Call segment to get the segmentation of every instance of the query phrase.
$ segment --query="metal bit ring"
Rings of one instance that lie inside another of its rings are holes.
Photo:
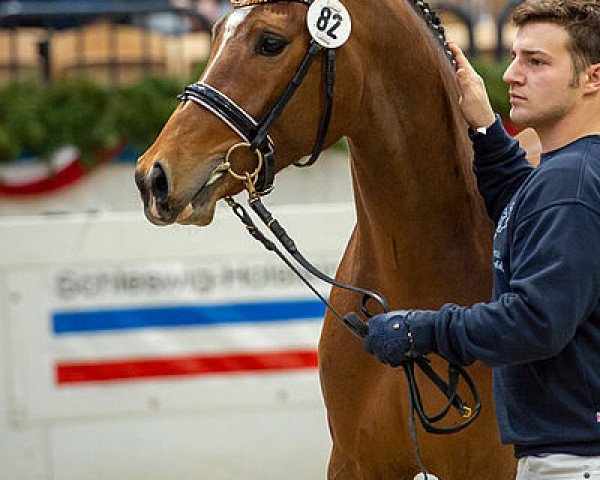
[[[250,174],[246,172],[243,174],[239,174],[234,171],[231,165],[230,157],[235,150],[242,147],[250,147],[250,143],[244,142],[240,142],[242,143],[237,143],[230,147],[225,157],[224,165],[229,165],[227,170],[236,180],[246,181],[249,176],[252,181],[255,181],[258,175],[262,168],[263,164],[263,155],[261,151],[257,149],[254,150],[258,160],[258,164],[254,172]]]

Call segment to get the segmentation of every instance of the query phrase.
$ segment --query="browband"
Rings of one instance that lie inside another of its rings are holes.
[[[309,6],[313,3],[313,0],[231,0],[231,5],[235,8],[256,5],[270,3],[291,2],[298,3],[302,3]]]

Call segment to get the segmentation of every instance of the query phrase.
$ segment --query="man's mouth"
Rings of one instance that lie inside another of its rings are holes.
[[[513,92],[509,92],[509,98],[511,103],[517,102],[521,102],[526,101],[526,97],[523,96],[515,93]]]

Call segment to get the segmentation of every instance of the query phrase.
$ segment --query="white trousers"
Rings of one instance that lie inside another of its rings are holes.
[[[600,480],[600,457],[586,457],[563,454],[551,454],[542,456],[530,456],[519,459],[516,480]]]

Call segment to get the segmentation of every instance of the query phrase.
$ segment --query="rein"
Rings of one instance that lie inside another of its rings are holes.
[[[220,91],[203,82],[189,84],[178,98],[183,101],[192,101],[202,106],[218,117],[240,136],[243,142],[233,145],[227,153],[219,171],[227,171],[235,178],[243,182],[249,194],[248,202],[252,210],[268,228],[292,258],[305,270],[326,283],[361,295],[360,308],[364,316],[368,319],[374,316],[366,304],[372,299],[385,312],[389,311],[386,299],[380,293],[337,281],[317,269],[303,256],[285,230],[262,203],[261,197],[272,191],[275,173],[274,156],[274,143],[269,136],[269,130],[279,117],[308,72],[319,53],[323,52],[325,59],[325,79],[326,103],[311,156],[306,162],[294,164],[301,167],[312,165],[318,158],[323,147],[332,113],[335,76],[335,50],[346,40],[328,45],[308,25],[312,38],[308,50],[284,92],[264,117],[259,122]],[[418,465],[427,479],[427,474],[420,457],[414,416],[415,412],[426,432],[437,434],[451,434],[462,430],[472,423],[480,413],[481,404],[474,382],[462,366],[448,363],[448,382],[441,378],[430,365],[430,360],[423,355],[416,355],[406,360],[402,365],[407,381],[410,398],[410,425],[412,441]],[[269,251],[273,251],[352,333],[361,338],[368,334],[368,325],[354,312],[343,315],[334,308],[302,274],[299,270],[277,245],[262,233],[244,207],[231,197],[226,197],[226,201],[251,235]],[[232,0],[232,5],[237,8],[281,1],[293,1],[309,6],[309,15],[315,11],[314,7],[320,7],[320,23],[326,16],[324,31],[337,40],[333,32],[344,19],[349,25],[350,19],[342,4],[335,0]],[[426,414],[415,374],[415,365],[435,385],[447,399],[447,404],[437,414]],[[411,0],[434,33],[452,64],[454,60],[447,46],[443,30],[437,17],[428,4],[419,0]],[[257,155],[258,165],[253,173],[235,173],[229,159],[233,151],[244,146]],[[453,406],[466,421],[450,426],[435,426],[436,423],[444,419]],[[474,404],[472,409],[456,392],[461,379],[465,381]],[[342,9],[346,17],[338,15],[339,22],[331,28],[327,25],[329,18],[335,18],[335,8]],[[329,9],[328,16],[324,15],[325,9]]]
[[[462,366],[448,362],[448,381],[443,380],[432,367],[428,358],[422,355],[416,355],[405,360],[402,365],[407,381],[409,393],[411,415],[409,417],[411,438],[417,462],[426,480],[428,476],[420,455],[414,413],[416,413],[424,430],[433,434],[452,434],[462,430],[475,421],[481,410],[481,402],[475,385],[469,374]],[[366,305],[369,300],[377,301],[385,313],[389,311],[386,299],[380,293],[340,282],[326,275],[311,264],[300,252],[292,239],[278,221],[263,204],[252,182],[250,173],[246,173],[246,178],[244,182],[249,193],[248,203],[253,211],[268,228],[278,241],[298,264],[310,273],[328,284],[357,293],[362,293],[360,307],[362,312],[368,319],[373,316]],[[273,251],[349,330],[361,339],[368,335],[368,325],[354,311],[342,316],[283,253],[272,240],[266,237],[256,225],[244,207],[231,197],[226,197],[226,201],[236,215],[245,226],[249,234],[263,245],[268,251]],[[447,403],[438,413],[430,414],[426,413],[415,374],[415,366],[419,368],[441,392],[447,398]],[[450,426],[440,426],[434,425],[446,417],[453,406],[465,420],[461,423]],[[461,379],[465,381],[474,404],[473,409],[458,395],[457,389]]]

